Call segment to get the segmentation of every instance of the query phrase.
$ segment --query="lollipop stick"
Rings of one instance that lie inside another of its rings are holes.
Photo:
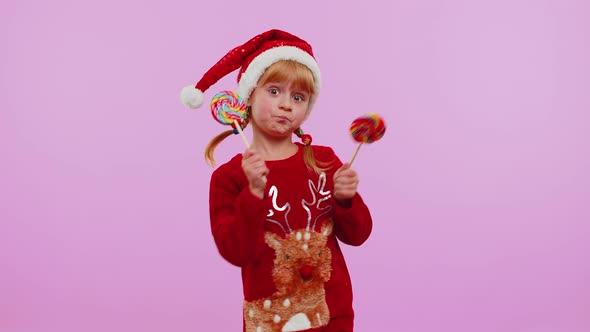
[[[242,130],[240,124],[238,120],[234,120],[234,123],[235,127],[242,138],[242,139],[244,143],[247,148],[250,148],[250,144],[249,144],[247,139]]]
[[[363,143],[360,143],[357,147],[349,163],[349,165],[352,165],[353,162],[361,147]]]

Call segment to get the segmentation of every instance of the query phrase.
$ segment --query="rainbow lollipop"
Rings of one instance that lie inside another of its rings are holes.
[[[220,123],[226,125],[230,125],[238,131],[247,148],[250,146],[242,130],[247,116],[247,109],[242,99],[234,91],[222,91],[213,97],[210,104],[211,112],[214,119]]]
[[[357,147],[354,154],[349,163],[351,166],[363,143],[372,143],[382,138],[385,132],[386,127],[384,121],[378,114],[372,113],[368,113],[352,121],[350,129],[350,134],[354,140],[360,143]]]

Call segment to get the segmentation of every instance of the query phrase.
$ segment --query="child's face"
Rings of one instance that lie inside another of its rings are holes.
[[[263,134],[273,137],[291,137],[293,131],[300,127],[305,118],[308,109],[310,96],[308,92],[301,90],[295,89],[290,82],[269,82],[261,86],[256,87],[249,99],[249,104],[252,110],[252,117],[253,129],[259,131]]]

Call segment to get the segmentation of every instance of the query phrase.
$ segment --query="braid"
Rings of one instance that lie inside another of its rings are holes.
[[[215,167],[216,163],[214,157],[214,152],[217,146],[224,140],[232,134],[238,134],[238,131],[235,127],[234,129],[225,131],[221,133],[216,136],[210,141],[206,147],[205,152],[205,158],[207,162],[210,166]],[[247,115],[244,119],[240,126],[243,129],[245,129],[249,123],[250,119],[251,108],[248,105],[247,110]]]
[[[298,136],[301,140],[304,145],[303,149],[303,153],[304,161],[307,167],[314,172],[318,174],[330,168],[329,166],[332,162],[323,162],[316,159],[311,146],[312,138],[310,134],[305,134],[301,128],[296,129],[293,133]]]

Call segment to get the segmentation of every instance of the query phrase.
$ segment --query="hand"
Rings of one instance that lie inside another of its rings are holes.
[[[265,177],[269,174],[269,170],[266,166],[265,162],[259,153],[253,148],[249,148],[243,153],[242,163],[242,167],[248,179],[249,183],[249,188],[252,193],[261,199],[264,197],[264,192],[266,188],[267,178]]]
[[[352,199],[356,193],[359,181],[358,175],[356,171],[350,168],[350,163],[345,163],[342,167],[335,172],[334,177],[334,196],[336,200],[341,202],[347,200]]]

